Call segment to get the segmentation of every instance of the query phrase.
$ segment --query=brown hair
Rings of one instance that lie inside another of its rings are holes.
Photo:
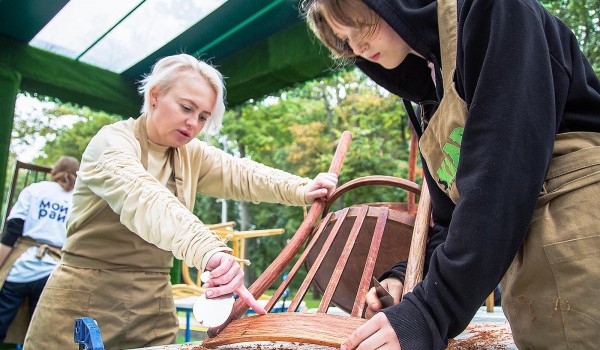
[[[77,159],[73,157],[69,156],[61,156],[55,163],[51,172],[52,180],[58,183],[66,192],[73,190],[75,183],[76,177],[76,173],[79,168],[79,163]]]
[[[344,63],[352,62],[356,56],[348,43],[337,37],[328,23],[327,18],[343,25],[360,29],[365,30],[364,37],[372,35],[378,30],[378,25],[381,18],[363,2],[360,0],[303,0],[300,6],[300,10],[306,20],[311,31],[317,36],[320,41],[328,47],[332,54],[333,58]]]

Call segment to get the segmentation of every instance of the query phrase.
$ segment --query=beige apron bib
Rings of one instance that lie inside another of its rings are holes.
[[[457,93],[453,80],[456,64],[457,36],[457,22],[456,1],[438,1],[438,16],[442,62],[442,74],[444,85],[444,95],[436,111],[430,120],[419,141],[419,148],[437,185],[456,203],[460,197],[455,184],[456,172],[460,155],[460,147],[467,114],[466,104]]]
[[[106,349],[123,349],[172,344],[176,342],[176,335],[179,328],[168,272],[150,271],[133,267],[127,270],[106,268],[101,262],[96,266],[89,262],[91,268],[85,268],[70,266],[63,261],[57,268],[48,282],[39,303],[26,338],[25,349],[59,349],[73,348],[73,325],[75,317],[93,317],[99,326]],[[166,187],[176,194],[180,201],[185,205],[183,186],[178,150],[170,149],[171,165],[174,173]],[[148,165],[148,143],[145,123],[146,117],[142,116],[136,121],[135,135],[141,145],[141,162],[145,169]],[[133,235],[123,225],[119,232],[112,232],[107,234]]]
[[[502,281],[502,303],[504,311],[511,325],[516,345],[521,349],[586,349],[597,348],[597,333],[600,328],[600,303],[598,299],[600,288],[600,209],[600,133],[575,132],[557,135],[551,166],[525,241]],[[439,0],[438,12],[443,72],[444,96],[419,142],[420,150],[438,186],[456,203],[460,199],[456,186],[456,170],[459,162],[461,141],[467,114],[466,104],[457,94],[453,81],[456,64],[457,23],[456,0]]]

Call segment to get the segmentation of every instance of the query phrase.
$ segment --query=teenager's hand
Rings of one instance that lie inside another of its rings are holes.
[[[401,350],[400,344],[395,332],[384,313],[377,313],[376,315],[354,331],[344,342],[341,346],[341,350],[349,350],[353,349],[362,350],[378,349],[391,350]]]
[[[403,283],[396,278],[391,277],[381,281],[381,285],[389,292],[394,299],[394,305],[400,302],[402,292],[403,288]],[[375,288],[371,288],[366,296],[366,300],[367,308],[365,312],[365,318],[370,319],[383,307],[376,293]]]
[[[325,199],[329,198],[335,189],[338,181],[338,176],[334,173],[320,173],[306,186],[305,193],[305,198],[307,202],[312,203],[317,199],[321,198]]]
[[[232,255],[222,252],[217,252],[211,256],[206,265],[206,270],[210,272],[210,278],[203,286],[207,288],[205,294],[207,298],[212,298],[227,294],[234,292],[250,307],[259,314],[266,314],[266,310],[261,306],[243,284],[243,279],[244,273]]]

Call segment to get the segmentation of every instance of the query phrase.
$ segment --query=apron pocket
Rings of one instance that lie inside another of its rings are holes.
[[[179,322],[176,314],[174,300],[172,297],[163,297],[159,299],[160,304],[158,313],[156,314],[153,331],[155,335],[155,340],[154,344],[167,344],[175,342],[174,336],[179,329]]]
[[[556,314],[551,317],[562,317],[565,328],[567,340],[571,346],[580,346],[593,348],[592,344],[580,343],[584,341],[590,341],[597,338],[597,334],[600,327],[600,309],[598,301],[598,290],[600,290],[600,235],[572,239],[543,246],[556,281],[559,298],[555,302]]]
[[[44,290],[44,295],[37,304],[36,311],[40,306],[51,309],[52,313],[56,314],[56,317],[60,317],[60,315],[67,315],[71,316],[75,313],[81,313],[81,316],[76,317],[86,317],[89,309],[90,297],[90,293],[86,291],[72,290],[46,286]]]
[[[33,318],[27,333],[26,348],[37,349],[47,348],[43,345],[53,344],[58,348],[64,348],[63,345],[73,343],[74,321],[76,317],[86,317],[89,309],[90,297],[90,293],[85,291],[73,290],[46,286],[36,307]]]

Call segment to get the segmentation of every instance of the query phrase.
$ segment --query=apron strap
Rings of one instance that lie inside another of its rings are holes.
[[[172,175],[174,182],[175,180],[175,185],[176,195],[182,204],[183,203],[187,207],[185,198],[184,193],[183,179],[181,175],[182,173],[181,160],[181,156],[179,148],[171,148],[171,162],[173,171]]]
[[[179,149],[171,147],[169,150],[170,163],[172,168],[172,179],[175,183],[175,194],[179,200],[184,206],[188,207],[184,194],[183,178],[181,176],[182,172],[181,161],[181,157]],[[146,125],[146,114],[142,114],[136,121],[134,131],[136,139],[139,141],[141,149],[141,162],[146,171],[148,168],[148,141]]]
[[[134,131],[136,139],[139,141],[141,149],[141,162],[146,171],[148,167],[148,143],[146,125],[146,114],[142,114],[136,121]]]
[[[440,40],[440,45],[442,64],[442,77],[445,91],[452,86],[453,76],[456,68],[457,44],[457,0],[438,0],[438,21]]]

